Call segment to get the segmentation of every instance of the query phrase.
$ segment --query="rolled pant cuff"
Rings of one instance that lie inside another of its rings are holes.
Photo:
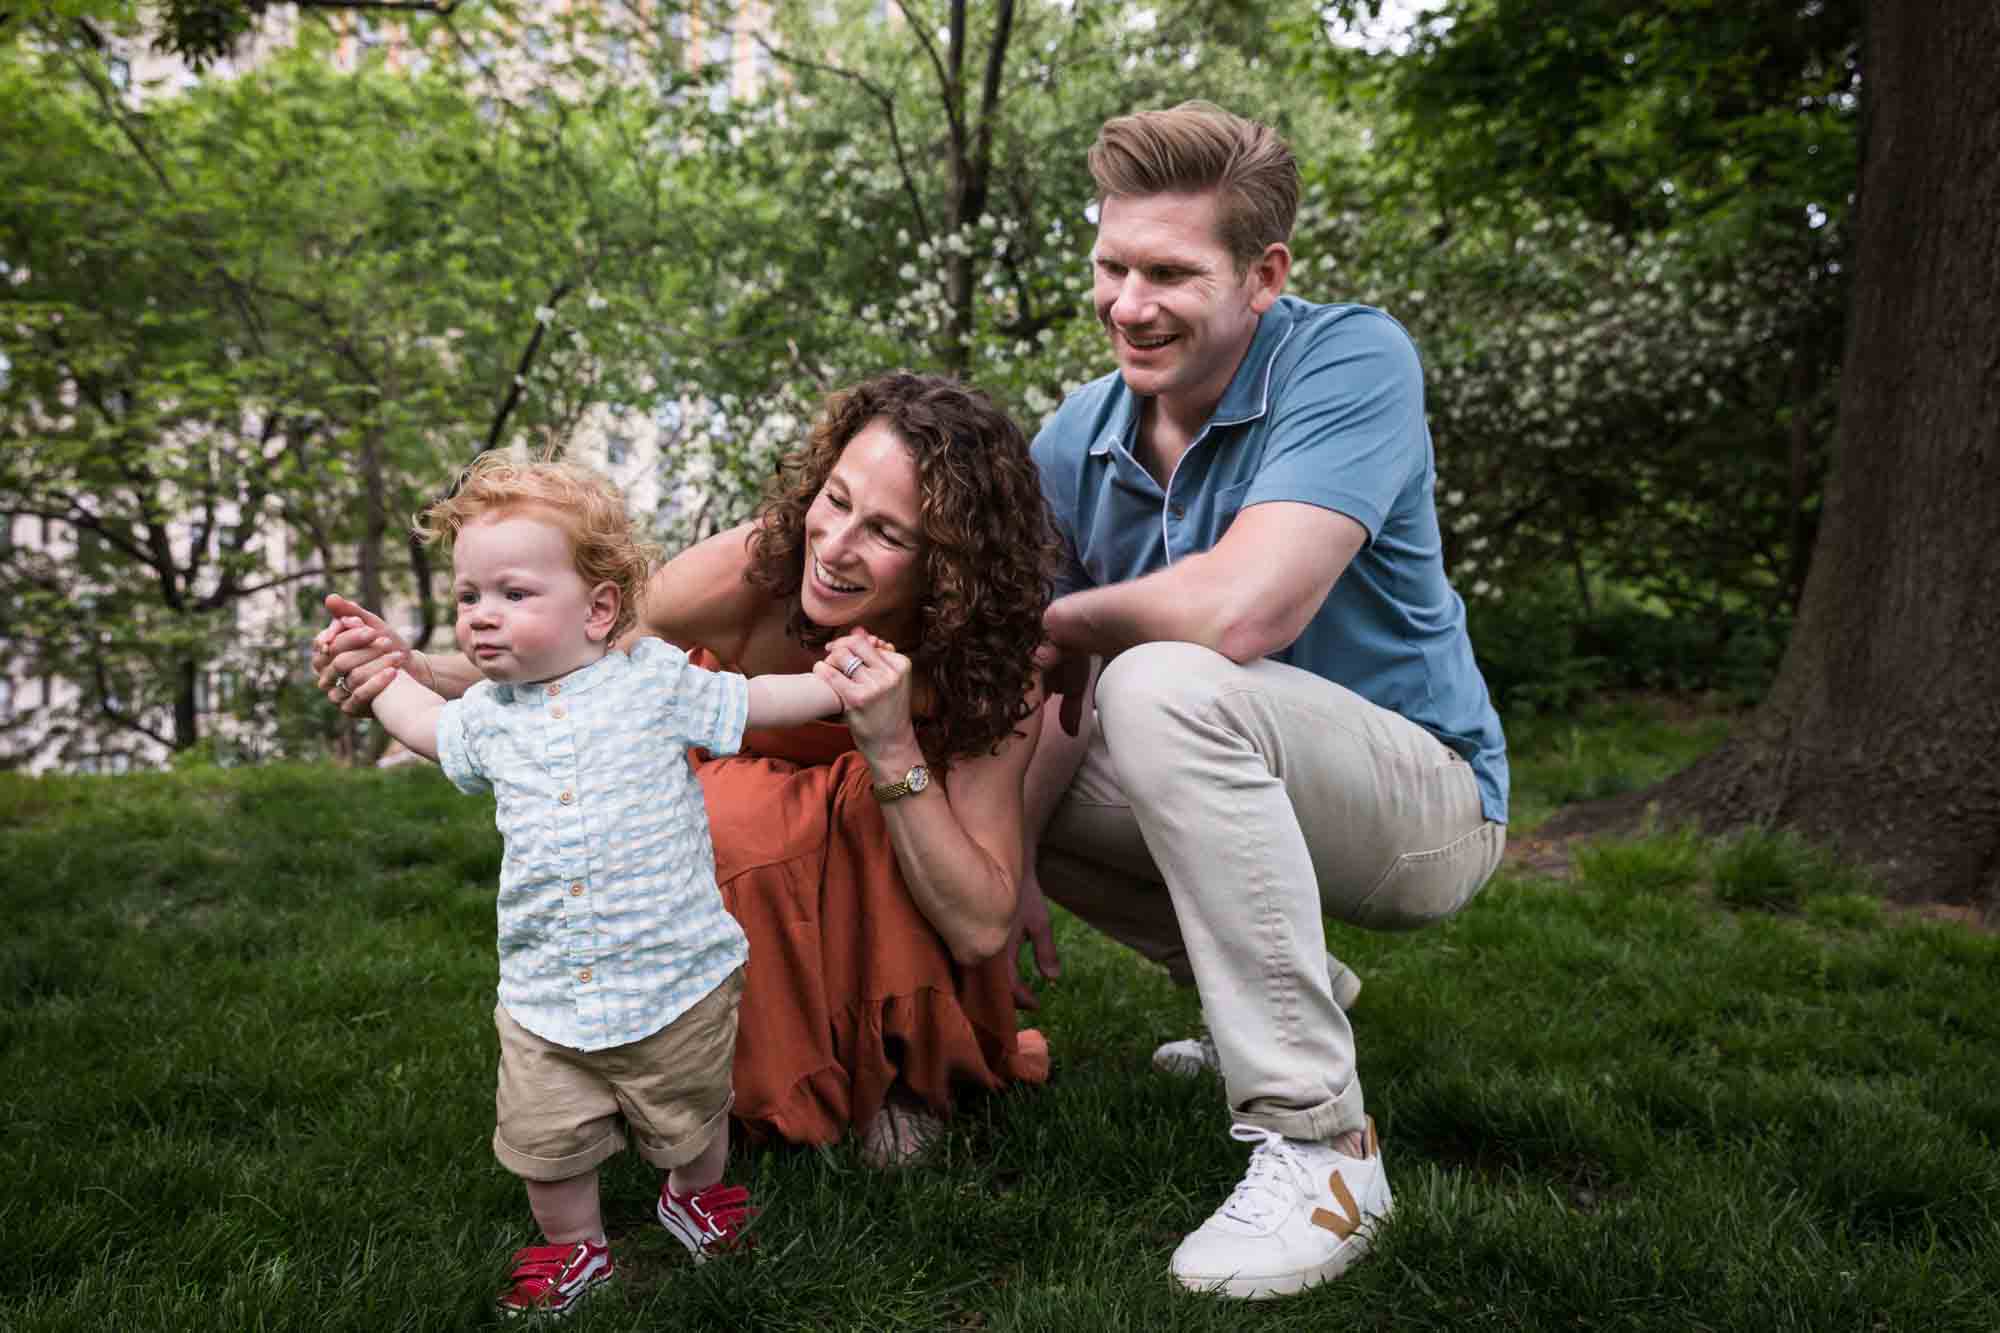
[[[1362,1093],[1358,1079],[1353,1079],[1344,1090],[1329,1100],[1309,1108],[1252,1109],[1240,1107],[1231,1110],[1234,1122],[1255,1126],[1292,1139],[1311,1142],[1327,1142],[1346,1133],[1364,1130],[1366,1122]]]
[[[622,1150],[626,1141],[623,1131],[614,1127],[586,1149],[559,1157],[546,1157],[523,1152],[506,1143],[496,1129],[492,1142],[493,1152],[503,1167],[516,1176],[526,1181],[546,1183],[566,1180],[593,1170]]]

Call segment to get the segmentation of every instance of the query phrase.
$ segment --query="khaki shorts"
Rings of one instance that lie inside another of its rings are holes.
[[[549,1182],[568,1179],[593,1169],[625,1147],[628,1127],[643,1159],[668,1170],[696,1158],[724,1127],[733,1099],[731,1072],[743,975],[741,968],[666,1027],[636,1042],[597,1051],[580,1051],[552,1043],[522,1028],[500,1005],[494,1010],[500,1045],[493,1151],[503,1166],[526,1181]]]

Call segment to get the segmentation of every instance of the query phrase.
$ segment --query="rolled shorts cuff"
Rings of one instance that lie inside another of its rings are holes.
[[[1240,1106],[1232,1110],[1232,1121],[1265,1129],[1291,1139],[1313,1142],[1327,1142],[1348,1132],[1364,1130],[1366,1119],[1360,1080],[1355,1077],[1339,1094],[1310,1108],[1273,1108],[1266,1106],[1255,1110]]]
[[[651,1140],[633,1127],[633,1138],[638,1153],[643,1160],[658,1168],[673,1169],[692,1161],[707,1149],[718,1133],[725,1131],[734,1102],[733,1090],[725,1100],[721,1109],[690,1132],[673,1141]]]
[[[623,1150],[626,1141],[624,1131],[615,1121],[610,1121],[602,1137],[587,1147],[576,1152],[557,1157],[546,1157],[524,1152],[509,1145],[496,1128],[492,1142],[493,1152],[503,1167],[521,1179],[540,1183],[566,1180],[593,1170]]]

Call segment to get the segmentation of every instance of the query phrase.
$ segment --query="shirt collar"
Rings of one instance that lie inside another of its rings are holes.
[[[543,697],[549,684],[559,684],[564,695],[586,691],[608,682],[619,672],[621,664],[628,660],[623,650],[613,649],[596,661],[552,681],[519,685],[495,682],[495,697],[501,703],[513,702],[518,698],[529,700]]]
[[[1212,427],[1238,425],[1262,417],[1268,410],[1271,371],[1278,351],[1293,333],[1296,321],[1290,298],[1282,298],[1260,318],[1252,341],[1202,434]],[[1089,449],[1093,456],[1105,455],[1116,445],[1133,439],[1141,403],[1114,370],[1113,408],[1105,427]]]

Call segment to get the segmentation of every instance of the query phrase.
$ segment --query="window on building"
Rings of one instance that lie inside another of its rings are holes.
[[[107,75],[112,85],[122,91],[129,89],[131,81],[131,67],[129,61],[119,56],[110,56],[106,63]]]
[[[631,454],[631,439],[623,434],[608,434],[606,441],[606,452],[607,464],[614,467],[622,465],[627,462]]]
[[[14,704],[14,686],[11,679],[4,677],[0,677],[0,721],[12,719]]]

